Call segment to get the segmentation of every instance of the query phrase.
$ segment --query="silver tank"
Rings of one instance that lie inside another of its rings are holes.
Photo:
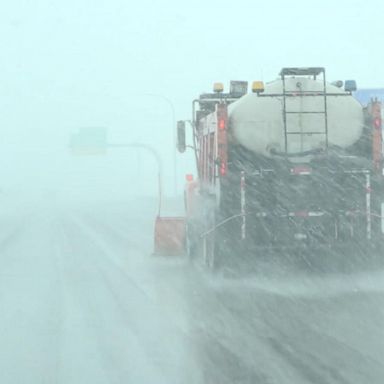
[[[259,96],[255,94],[247,94],[229,106],[229,120],[230,138],[252,151],[262,155],[271,157],[274,151],[285,152],[285,141],[283,115],[283,98],[274,96]],[[324,96],[300,96],[301,93],[315,91],[324,92],[324,86],[322,82],[301,77],[286,78],[286,90],[297,93],[298,97],[286,97],[286,112],[300,112],[286,114],[288,132],[299,132],[299,134],[288,135],[287,153],[292,154],[325,148],[325,120],[324,109]],[[350,146],[358,140],[362,133],[364,122],[362,105],[352,96],[345,93],[345,95],[327,95],[327,102],[328,146],[334,145],[343,148]],[[283,92],[282,80],[279,79],[265,85],[264,95],[273,94],[279,94]],[[326,92],[330,94],[337,94],[344,93],[340,88],[327,84]],[[304,161],[302,157],[297,161]],[[309,160],[310,156],[305,158]]]

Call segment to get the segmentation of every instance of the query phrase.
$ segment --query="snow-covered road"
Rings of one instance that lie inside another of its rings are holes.
[[[134,200],[117,203],[95,202],[86,204],[73,202],[51,196],[28,203],[10,205],[0,212],[0,384],[107,383],[208,383],[316,383],[384,383],[384,274],[380,271],[355,273],[351,275],[307,275],[303,273],[281,277],[252,277],[230,279],[211,275],[177,258],[158,258],[151,255],[153,222],[155,206],[151,201]]]

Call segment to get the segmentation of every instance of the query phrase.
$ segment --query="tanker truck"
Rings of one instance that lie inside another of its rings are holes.
[[[252,82],[252,90],[248,93],[248,82],[232,81],[229,93],[224,93],[222,83],[214,83],[214,92],[202,94],[193,102],[192,131],[192,145],[186,145],[186,121],[179,121],[177,129],[178,148],[181,153],[191,146],[195,154],[197,177],[188,174],[185,190],[186,228],[186,249],[190,257],[202,256],[205,265],[210,268],[218,268],[229,263],[236,263],[243,258],[257,259],[258,255],[269,253],[283,254],[302,252],[321,254],[378,251],[382,248],[383,240],[382,221],[383,181],[381,115],[381,102],[372,99],[365,107],[352,96],[357,87],[355,81],[327,83],[324,68],[318,67],[283,68],[276,80],[265,84],[259,81]]]

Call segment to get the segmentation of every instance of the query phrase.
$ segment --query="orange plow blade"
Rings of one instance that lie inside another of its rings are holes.
[[[155,234],[154,255],[181,255],[185,253],[185,238],[186,234],[185,227],[185,217],[163,217],[157,216],[155,223]]]

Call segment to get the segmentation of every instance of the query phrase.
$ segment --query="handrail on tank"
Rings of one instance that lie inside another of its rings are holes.
[[[293,91],[290,91],[286,92],[285,96],[289,97],[306,96],[351,96],[352,93],[347,91],[342,93],[327,93],[316,91],[307,91],[303,92]],[[282,97],[285,95],[282,93],[269,93],[271,94],[265,93],[261,93],[263,94],[258,94],[258,97]]]
[[[351,96],[352,93],[347,91],[342,93],[327,93],[316,91],[310,91],[300,92],[288,91],[290,92],[286,92],[285,96],[291,97],[304,96]],[[260,97],[282,97],[285,95],[282,93],[261,93],[256,96]]]
[[[323,67],[285,67],[287,68],[282,68],[279,75],[282,76],[290,76],[288,75],[297,76],[306,76],[308,75],[317,76],[322,73],[325,73],[325,68]]]

